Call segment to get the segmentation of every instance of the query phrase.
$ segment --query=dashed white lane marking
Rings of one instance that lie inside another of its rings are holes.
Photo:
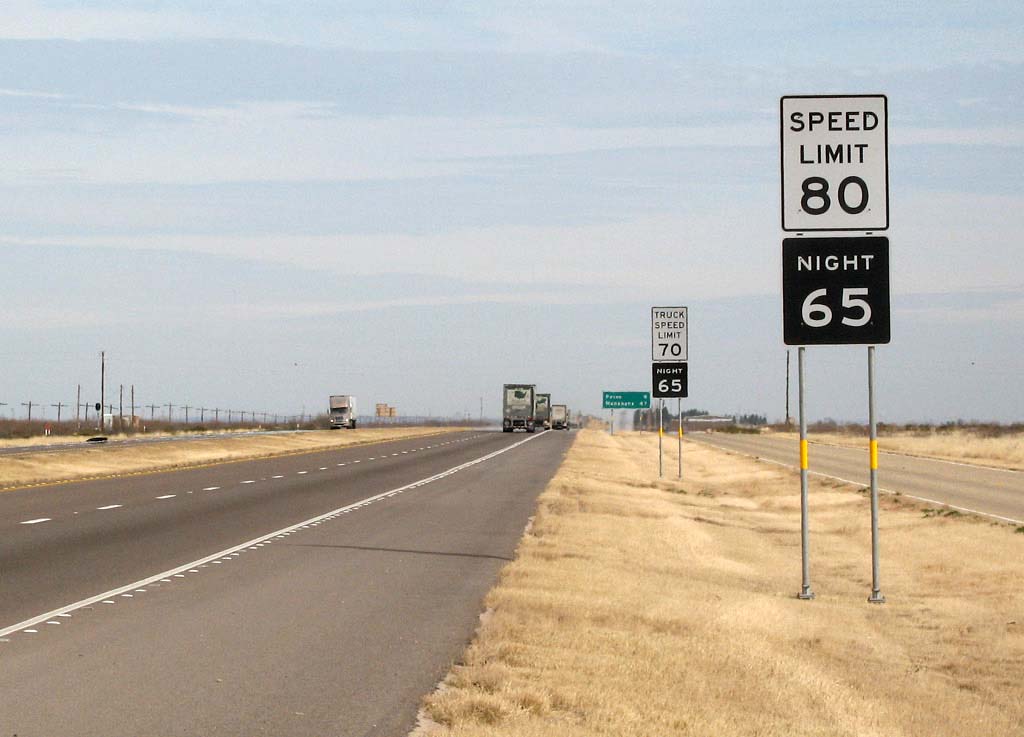
[[[47,621],[63,614],[91,606],[96,603],[115,604],[113,598],[154,583],[176,578],[184,578],[184,572],[206,564],[233,560],[232,556],[253,545],[270,543],[272,538],[317,525],[322,522],[397,494],[424,486],[496,457],[544,435],[542,432],[429,477],[411,483],[361,500],[310,519],[266,534],[197,560],[114,589],[58,608],[7,627],[0,629],[0,639],[16,632],[37,632],[33,630],[26,629]]]
[[[336,465],[339,467],[345,466],[347,464],[343,463],[337,463]]]
[[[255,483],[255,480],[245,480],[239,483],[243,484],[251,484]]]
[[[95,508],[100,511],[108,510],[118,508],[120,508],[124,505],[118,504],[112,504]]]
[[[371,457],[367,460],[373,461],[371,460],[375,460],[378,458],[374,457]]]
[[[41,523],[51,521],[51,518],[37,518],[34,519],[23,521],[20,524],[32,525]]]
[[[206,487],[201,490],[203,491],[209,491],[218,490],[222,487],[216,486],[212,486],[210,487]]]
[[[280,479],[283,478],[283,475],[275,475],[270,478],[276,479]]]
[[[360,460],[357,460],[353,461],[353,463],[359,463],[362,461]]]
[[[296,473],[299,475],[303,475],[308,473],[308,471],[300,471]]]
[[[156,499],[162,500],[176,497],[176,494],[169,494],[165,495],[157,496]]]
[[[327,470],[327,467],[319,467],[318,470],[323,471]]]

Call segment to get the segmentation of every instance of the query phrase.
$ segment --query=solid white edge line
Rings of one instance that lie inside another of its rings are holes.
[[[545,431],[478,458],[448,469],[432,476],[363,499],[312,518],[260,536],[218,552],[174,568],[58,608],[7,627],[0,629],[0,638],[31,627],[60,615],[102,602],[146,586],[165,578],[180,577],[189,570],[231,555],[257,543],[265,543],[268,539],[319,523],[329,518],[372,503],[388,496],[426,485],[503,454],[543,435]]]
[[[978,515],[1018,525],[1024,524],[1024,520],[1020,520],[995,514],[972,509],[941,501],[918,496],[904,492],[879,487],[880,492],[892,495],[905,497],[950,508],[959,511]],[[758,460],[795,470],[799,470],[799,466],[755,455],[709,442],[707,443],[713,447],[735,453]],[[850,480],[845,478],[816,471],[808,470],[808,474],[825,478],[833,479],[863,488],[869,485],[862,482]]]
[[[20,522],[20,524],[32,525],[41,523],[52,520],[52,518],[37,518],[33,519]]]

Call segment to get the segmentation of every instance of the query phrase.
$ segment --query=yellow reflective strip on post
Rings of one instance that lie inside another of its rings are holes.
[[[878,444],[877,440],[870,440],[870,466],[871,470],[878,470]]]
[[[808,441],[804,439],[801,439],[800,444],[800,467],[803,471],[808,469]]]
[[[659,437],[663,437],[664,436],[664,432],[663,427],[660,426],[659,429]]]
[[[683,427],[681,423],[680,422],[678,429],[678,433],[679,437],[682,437],[683,435]]]

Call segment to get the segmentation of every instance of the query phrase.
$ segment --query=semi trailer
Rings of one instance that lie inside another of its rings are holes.
[[[569,430],[569,413],[566,405],[557,404],[551,406],[551,428],[557,430]]]
[[[518,429],[522,429],[529,433],[535,433],[535,384],[505,384],[503,391],[503,432],[512,432]]]
[[[545,429],[550,429],[551,425],[551,393],[537,393],[536,396],[534,418],[535,426]]]
[[[356,429],[357,419],[356,397],[352,395],[331,395],[329,401],[329,424],[331,429],[338,429],[343,428]]]

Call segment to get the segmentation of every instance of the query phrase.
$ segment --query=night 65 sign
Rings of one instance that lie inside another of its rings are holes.
[[[652,363],[652,383],[653,389],[652,396],[656,398],[688,398],[688,363],[682,362],[672,363]]]
[[[889,250],[888,237],[785,238],[783,242],[783,298],[784,342],[788,345],[843,344],[884,344],[890,341]]]
[[[785,96],[781,101],[782,228],[786,231],[858,230],[863,231],[886,230],[888,225],[887,98],[883,95],[852,95],[848,96]]]

